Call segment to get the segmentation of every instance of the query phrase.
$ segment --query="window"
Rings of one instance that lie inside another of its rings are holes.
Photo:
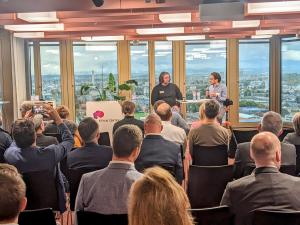
[[[109,86],[109,78],[111,74],[113,78],[117,88],[118,84],[117,44],[117,42],[94,42],[88,43],[80,42],[76,42],[73,44],[74,66],[75,94],[75,98],[76,120],[78,123],[86,114],[86,101],[105,100],[110,100],[114,97],[107,91],[105,96],[103,92],[105,88]]]
[[[260,121],[263,114],[269,110],[269,40],[241,40],[239,43],[239,97],[240,95],[239,104],[239,122],[255,122]]]
[[[35,88],[35,77],[34,60],[34,47],[32,42],[29,42],[28,45],[28,63],[29,67],[28,69],[31,86],[31,93],[30,91],[31,96],[35,96],[36,95]]]
[[[55,101],[57,105],[61,104],[61,90],[60,67],[60,56],[59,43],[57,42],[41,42],[40,45],[41,68],[42,88],[42,98],[45,100],[53,100]]]
[[[157,85],[159,83],[158,79],[161,72],[169,72],[172,78],[172,72],[173,68],[172,63],[172,42],[164,41],[159,41],[155,42],[155,81]]]
[[[222,40],[218,40],[214,41],[192,41],[186,42],[186,100],[192,100],[201,99],[205,98],[205,91],[209,84],[209,76],[212,72],[216,72],[220,73],[222,79],[221,83],[226,83],[226,41]],[[199,104],[187,104],[187,118],[188,122],[194,121],[199,119]]]
[[[149,96],[149,75],[148,52],[148,42],[140,42],[137,44],[131,43],[130,49],[131,55],[131,79],[138,81],[138,85],[132,93],[132,100],[136,105],[136,118],[143,119],[146,117],[149,112],[150,101]]]
[[[300,79],[300,40],[296,38],[286,38],[282,39],[281,48],[281,55],[282,59],[281,66],[281,113],[284,121],[291,122],[294,114],[299,111],[300,105],[300,85],[299,87]]]

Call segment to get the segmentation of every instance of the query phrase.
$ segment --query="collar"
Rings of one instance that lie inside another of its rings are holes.
[[[149,133],[145,135],[146,137],[149,136],[162,136],[161,133]]]
[[[266,173],[279,173],[279,169],[278,168],[269,166],[270,167],[260,167],[255,169],[254,172],[255,174]]]
[[[171,121],[162,121],[162,124],[171,124]]]
[[[82,147],[84,147],[87,146],[85,147],[92,146],[97,146],[99,145],[93,142],[88,142],[90,143],[84,143],[86,144]]]
[[[220,86],[220,84],[220,83],[213,85],[211,86],[216,87]]]
[[[110,166],[112,164],[121,164],[132,165],[133,167],[134,163],[126,161],[123,161],[113,160],[109,162]]]

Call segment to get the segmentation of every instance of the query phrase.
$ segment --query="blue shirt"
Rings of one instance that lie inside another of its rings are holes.
[[[214,99],[221,103],[222,103],[226,100],[227,96],[227,89],[226,85],[222,84],[218,84],[214,85],[210,85],[208,88],[208,92],[211,93],[218,93],[218,96],[214,97],[209,97],[210,99]]]

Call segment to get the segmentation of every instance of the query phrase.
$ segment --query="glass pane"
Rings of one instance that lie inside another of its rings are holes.
[[[239,122],[256,122],[260,121],[263,114],[269,110],[269,40],[261,40],[257,41],[253,40],[245,40],[239,42],[239,97],[240,95],[239,104]]]
[[[282,53],[281,72],[281,113],[284,121],[291,122],[294,114],[299,111],[300,105],[300,85],[299,87],[300,79],[300,40],[295,38],[291,38],[287,39],[283,39],[281,49]]]
[[[115,93],[106,92],[106,96],[103,92],[104,88],[109,86],[109,76],[111,74],[114,79],[114,84],[110,83],[112,85],[118,86],[118,75],[117,52],[117,42],[95,42],[91,43],[77,42],[73,43],[74,67],[75,93],[75,98],[76,120],[78,123],[86,114],[86,101],[105,100],[105,99],[112,100]]]
[[[173,68],[172,61],[172,42],[168,41],[158,41],[156,42],[155,43],[155,81],[157,85],[159,83],[158,79],[161,72],[169,72],[172,78],[172,72]]]
[[[41,66],[42,88],[42,98],[45,100],[53,100],[55,101],[57,105],[61,104],[61,90],[60,67],[60,56],[59,43],[57,42],[41,42],[40,45]]]
[[[209,76],[212,72],[216,72],[220,73],[221,77],[221,83],[226,83],[226,40],[219,40],[215,41],[192,41],[186,42],[186,100],[192,100],[196,98],[202,99],[205,98],[205,91],[209,84]],[[187,104],[187,121],[191,122],[199,119],[199,104]]]
[[[29,49],[28,54],[29,52],[28,58],[29,56],[28,60],[29,66],[29,74],[31,82],[31,95],[34,96],[36,95],[35,90],[35,78],[34,61],[34,49],[33,44],[31,41],[28,46]]]
[[[148,42],[139,42],[139,44],[134,44],[131,41],[131,48],[130,46],[131,56],[131,79],[138,81],[138,85],[132,93],[132,100],[136,105],[136,118],[140,119],[144,119],[148,115],[149,111],[150,102],[149,95],[149,75],[148,52]]]

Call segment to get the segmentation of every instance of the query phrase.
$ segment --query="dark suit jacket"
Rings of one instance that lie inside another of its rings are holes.
[[[280,173],[277,168],[269,167],[262,167],[257,169],[250,175],[229,183],[228,183],[221,201],[221,205],[228,205],[233,214],[235,214],[236,225],[251,225],[252,216],[252,212],[257,209],[276,210],[300,210],[300,178],[291,176],[286,174]]]
[[[138,126],[141,130],[144,135],[144,122],[140,120],[136,119],[132,116],[125,116],[123,119],[115,123],[113,127],[113,133],[115,133],[115,132],[120,126],[128,124],[130,125],[134,125]]]
[[[10,146],[6,151],[4,155],[6,162],[13,165],[18,169],[20,173],[25,173],[39,171],[47,170],[54,171],[54,175],[57,182],[57,188],[59,196],[58,195],[60,206],[61,212],[65,211],[65,205],[66,201],[65,196],[65,192],[62,177],[60,172],[58,169],[58,163],[67,156],[67,152],[71,150],[74,144],[73,138],[69,130],[66,125],[63,123],[58,126],[62,137],[63,142],[57,145],[51,145],[45,148],[37,147],[30,147],[22,149],[18,148],[15,144]]]
[[[46,147],[53,144],[59,144],[59,143],[56,137],[48,136],[47,136],[43,134],[37,134],[36,145],[40,147]]]
[[[9,148],[12,142],[12,140],[8,132],[7,132],[1,128],[0,129],[0,163],[4,163],[5,162],[4,158],[4,154],[7,148]]]
[[[255,166],[255,162],[251,159],[250,154],[250,142],[244,142],[246,143],[242,143],[238,144],[235,156],[235,164],[239,163],[238,170],[240,170],[235,172],[238,174],[243,174],[246,167],[247,166]],[[285,143],[281,143],[281,153],[282,155],[281,160],[281,164],[284,165],[296,165],[296,150],[294,145],[287,144]]]
[[[94,167],[103,168],[107,167],[109,163],[112,159],[112,148],[107,146],[100,145],[93,143],[87,143],[84,147],[78,148],[73,151],[69,152],[67,156],[67,163],[69,168],[76,169],[84,167]]]
[[[181,182],[183,178],[183,171],[180,145],[172,142],[165,139],[160,135],[147,135],[144,139],[141,146],[141,151],[136,161],[135,160],[135,165],[138,171],[140,171],[144,168],[147,163],[168,164],[174,165],[176,168],[176,177],[179,182]]]

